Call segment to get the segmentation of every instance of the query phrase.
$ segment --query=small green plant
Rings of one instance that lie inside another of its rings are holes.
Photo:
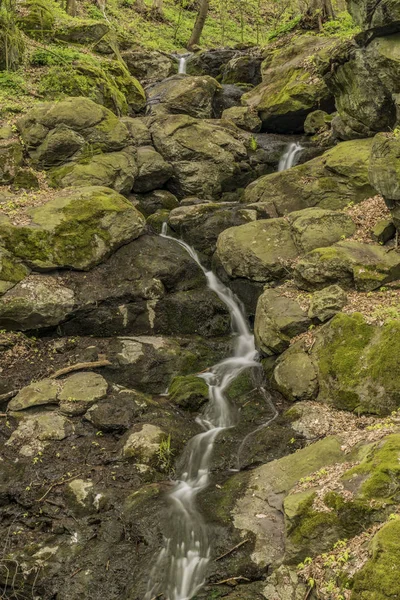
[[[171,447],[171,435],[169,434],[167,438],[163,439],[160,444],[157,453],[158,461],[158,465],[161,471],[168,473],[171,473],[172,469],[172,462],[174,453]]]
[[[258,146],[258,144],[256,138],[253,136],[251,136],[249,140],[249,146],[250,150],[255,151],[257,150]]]

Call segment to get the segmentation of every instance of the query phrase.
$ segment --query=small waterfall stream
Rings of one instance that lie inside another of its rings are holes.
[[[145,600],[151,600],[161,594],[169,600],[190,600],[205,583],[206,570],[211,550],[208,529],[196,507],[196,496],[209,485],[210,464],[214,443],[219,433],[225,429],[236,425],[235,413],[223,393],[242,371],[250,367],[258,366],[254,338],[243,315],[239,302],[228,288],[221,283],[214,273],[203,268],[195,251],[186,243],[168,236],[165,223],[161,235],[181,245],[198,264],[206,276],[208,287],[215,292],[228,308],[231,318],[232,329],[235,336],[235,345],[233,355],[214,366],[205,374],[200,375],[209,386],[209,402],[204,413],[196,418],[203,431],[190,440],[187,449],[186,459],[183,471],[169,495],[172,508],[171,522],[173,534],[165,542],[151,573]]]
[[[178,74],[186,74],[187,72],[187,63],[188,59],[192,56],[191,52],[186,54],[180,55],[175,55],[175,56],[178,61]]]
[[[299,156],[304,149],[304,147],[300,145],[297,141],[296,143],[289,143],[285,151],[280,160],[278,170],[279,172],[284,171],[296,165],[298,160]]]

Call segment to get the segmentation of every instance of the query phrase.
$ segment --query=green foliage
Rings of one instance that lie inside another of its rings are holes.
[[[60,66],[67,63],[71,63],[76,60],[84,58],[87,56],[72,48],[52,46],[35,49],[30,56],[29,61],[32,66]]]
[[[171,435],[168,435],[168,437],[161,441],[157,454],[158,466],[161,471],[170,474],[173,470],[173,459],[174,453],[171,447]]]
[[[338,13],[336,19],[328,21],[323,24],[323,33],[329,35],[333,35],[346,38],[348,37],[352,37],[360,32],[360,28],[356,26],[350,14],[346,11]]]
[[[271,41],[284,35],[295,29],[299,24],[301,20],[301,16],[299,15],[287,21],[285,21],[275,29],[269,33],[267,39]]]
[[[15,5],[13,0],[0,0],[0,70],[16,70],[21,63],[24,52],[24,44],[22,35],[17,25],[17,17],[15,9]]]

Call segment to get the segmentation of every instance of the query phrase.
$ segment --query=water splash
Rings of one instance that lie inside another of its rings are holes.
[[[299,143],[290,143],[286,148],[284,153],[281,158],[279,163],[278,170],[279,172],[284,171],[296,165],[299,157],[301,153],[304,149]]]
[[[167,236],[167,225],[164,223],[161,235],[180,244],[200,267],[205,275],[209,289],[215,292],[228,309],[231,317],[232,330],[235,335],[235,345],[233,355],[214,366],[205,374],[200,375],[206,382],[209,388],[209,402],[203,414],[196,419],[204,431],[192,438],[187,447],[185,466],[179,480],[175,482],[173,490],[169,495],[172,511],[173,534],[165,543],[151,572],[148,588],[144,600],[150,600],[162,593],[169,600],[190,600],[204,585],[211,550],[208,529],[196,506],[196,496],[209,485],[210,465],[214,443],[220,432],[236,424],[236,414],[230,405],[225,395],[225,391],[238,375],[245,369],[258,366],[254,337],[249,329],[238,300],[228,288],[222,284],[212,271],[208,271],[202,266],[194,249],[184,242]]]

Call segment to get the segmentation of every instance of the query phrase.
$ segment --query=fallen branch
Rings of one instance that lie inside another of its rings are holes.
[[[72,578],[76,575],[81,571],[82,571],[83,568],[78,568],[77,570],[73,572],[70,576],[70,578]]]
[[[219,585],[228,584],[232,582],[241,581],[243,581],[250,582],[251,580],[245,577],[241,576],[236,576],[238,577],[232,577],[221,581],[216,583],[215,585]]]
[[[221,560],[232,553],[236,550],[238,549],[246,543],[250,541],[249,539],[245,539],[235,546],[214,560],[219,561]]]
[[[306,593],[304,599],[304,600],[308,600],[309,597],[313,588],[311,587],[310,586]]]
[[[53,488],[62,485],[67,482],[71,481],[79,476],[80,475],[76,474],[75,475],[68,478],[69,479],[64,479],[59,481],[52,484],[46,492],[40,499],[36,500],[36,502],[40,502],[44,500]]]
[[[87,362],[77,363],[61,369],[49,376],[50,379],[55,379],[69,373],[76,371],[96,368],[109,366],[113,363],[107,360],[100,360],[93,362]]]

